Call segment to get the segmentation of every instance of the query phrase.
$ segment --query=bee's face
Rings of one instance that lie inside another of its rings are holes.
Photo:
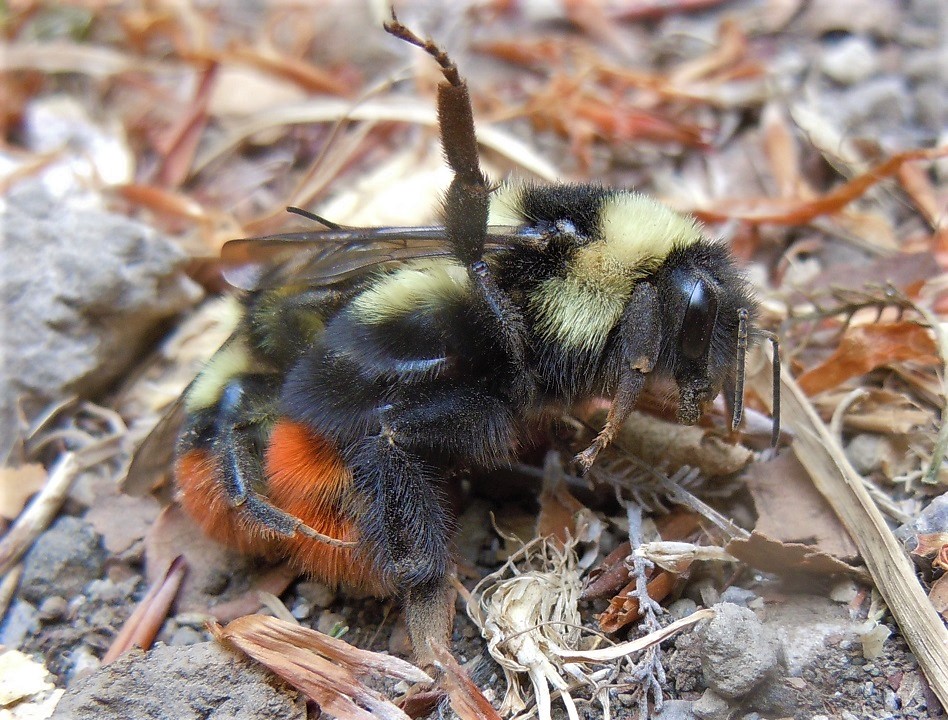
[[[701,415],[703,407],[717,395],[727,381],[733,379],[737,364],[739,308],[752,306],[743,280],[726,266],[723,272],[708,258],[700,258],[703,262],[678,264],[669,271],[663,283],[663,331],[667,340],[663,344],[660,364],[675,381],[679,391],[678,421],[684,424],[695,424]]]

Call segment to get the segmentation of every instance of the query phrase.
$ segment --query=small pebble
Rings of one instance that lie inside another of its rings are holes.
[[[753,591],[735,586],[730,586],[721,593],[720,598],[720,602],[726,602],[741,606],[747,607],[758,596]]]
[[[854,581],[850,579],[846,579],[837,583],[831,588],[829,596],[835,602],[847,604],[856,598],[859,591],[858,587]]]
[[[712,689],[707,689],[700,698],[696,701],[692,707],[693,714],[700,720],[726,720],[730,715],[731,709],[729,703]]]
[[[291,615],[298,620],[302,620],[310,617],[313,608],[311,604],[303,600],[298,600],[291,609]]]
[[[101,665],[100,659],[96,657],[91,648],[87,645],[83,644],[71,652],[69,657],[70,661],[70,679],[76,679],[89,674],[99,669]]]
[[[328,607],[336,600],[336,592],[323,583],[315,582],[301,582],[296,585],[296,590],[299,595],[307,600],[313,607],[323,609]]]
[[[320,615],[317,624],[317,630],[328,635],[332,635],[347,624],[346,618],[341,614],[328,611],[323,611]]]
[[[863,37],[857,36],[849,36],[826,48],[820,62],[820,66],[824,74],[840,84],[851,85],[860,82],[878,71],[879,66],[878,55],[871,43]]]
[[[60,619],[66,615],[68,608],[68,603],[65,598],[58,596],[50,596],[43,600],[38,610],[38,614],[41,621],[50,621]]]
[[[174,632],[169,640],[168,645],[173,646],[180,646],[191,645],[205,641],[205,635],[192,627],[180,627]]]
[[[174,616],[174,621],[179,625],[199,629],[203,628],[208,621],[213,617],[205,613],[195,612],[183,612]]]
[[[668,609],[670,615],[673,620],[678,620],[691,615],[697,610],[698,606],[696,602],[688,598],[681,598],[670,605]]]
[[[776,641],[752,611],[733,604],[721,603],[715,607],[716,615],[697,632],[702,646],[702,670],[706,684],[724,698],[733,699],[743,697],[761,683],[776,667],[778,662]]]

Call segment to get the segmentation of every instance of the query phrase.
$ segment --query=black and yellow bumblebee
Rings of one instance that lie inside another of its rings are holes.
[[[705,404],[724,388],[740,420],[744,348],[762,332],[753,327],[757,304],[725,245],[707,239],[694,221],[641,194],[584,184],[539,185],[511,182],[493,187],[480,170],[471,104],[466,84],[448,55],[393,18],[385,28],[392,35],[424,49],[439,63],[444,79],[438,89],[438,118],[444,153],[454,176],[443,201],[443,224],[437,227],[360,229],[335,225],[313,215],[326,229],[234,241],[225,247],[225,259],[252,261],[256,276],[246,287],[238,329],[184,393],[185,426],[177,442],[175,475],[178,499],[208,534],[245,552],[286,556],[320,581],[403,598],[409,632],[419,661],[432,663],[432,644],[449,642],[453,611],[450,586],[452,521],[442,492],[445,475],[457,466],[492,468],[512,460],[525,430],[544,413],[596,395],[613,398],[605,427],[576,461],[584,471],[607,446],[651,378],[671,379],[678,389],[678,419],[695,424]]]

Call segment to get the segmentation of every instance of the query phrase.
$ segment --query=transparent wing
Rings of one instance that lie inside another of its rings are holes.
[[[163,486],[172,468],[176,439],[185,419],[186,413],[183,393],[168,407],[153,429],[145,438],[133,455],[126,475],[120,483],[121,491],[132,496],[144,496]]]
[[[453,256],[442,226],[363,228],[336,227],[325,230],[289,233],[229,241],[222,249],[225,279],[237,288],[248,290],[269,289],[285,285],[304,284],[313,287],[330,286],[361,275],[373,269],[399,264],[409,260]],[[487,254],[497,252],[538,237],[536,233],[513,227],[490,227],[484,248]]]

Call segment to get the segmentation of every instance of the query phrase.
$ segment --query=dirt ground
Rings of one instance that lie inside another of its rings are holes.
[[[12,3],[2,11],[7,48],[1,59],[4,358],[0,377],[0,632],[0,718],[144,718],[486,717],[488,703],[504,717],[659,718],[663,720],[940,718],[948,684],[948,649],[941,641],[948,606],[948,501],[944,430],[948,171],[944,7],[936,0],[699,0],[551,5],[527,2],[397,3],[400,19],[447,47],[470,86],[485,169],[492,178],[588,181],[645,192],[696,218],[731,247],[760,301],[759,327],[780,337],[784,377],[781,443],[770,450],[772,398],[765,341],[748,355],[746,422],[737,436],[720,398],[696,427],[680,427],[662,389],[648,396],[586,479],[569,462],[602,423],[607,399],[556,412],[508,469],[460,473],[447,487],[456,516],[455,560],[459,585],[451,652],[464,671],[448,669],[436,693],[408,680],[414,670],[379,657],[413,657],[398,603],[324,586],[280,562],[245,557],[208,539],[176,503],[166,465],[134,478],[128,463],[169,406],[229,334],[220,252],[224,241],[310,226],[282,210],[297,205],[345,226],[432,224],[450,178],[437,144],[433,63],[384,34],[379,3],[239,3]],[[380,655],[345,655],[317,671],[289,650],[247,650],[262,637],[234,621],[254,613],[323,634],[293,641],[325,663],[327,636]],[[609,660],[568,655],[616,646]],[[651,645],[621,652],[624,643],[645,637]]]

